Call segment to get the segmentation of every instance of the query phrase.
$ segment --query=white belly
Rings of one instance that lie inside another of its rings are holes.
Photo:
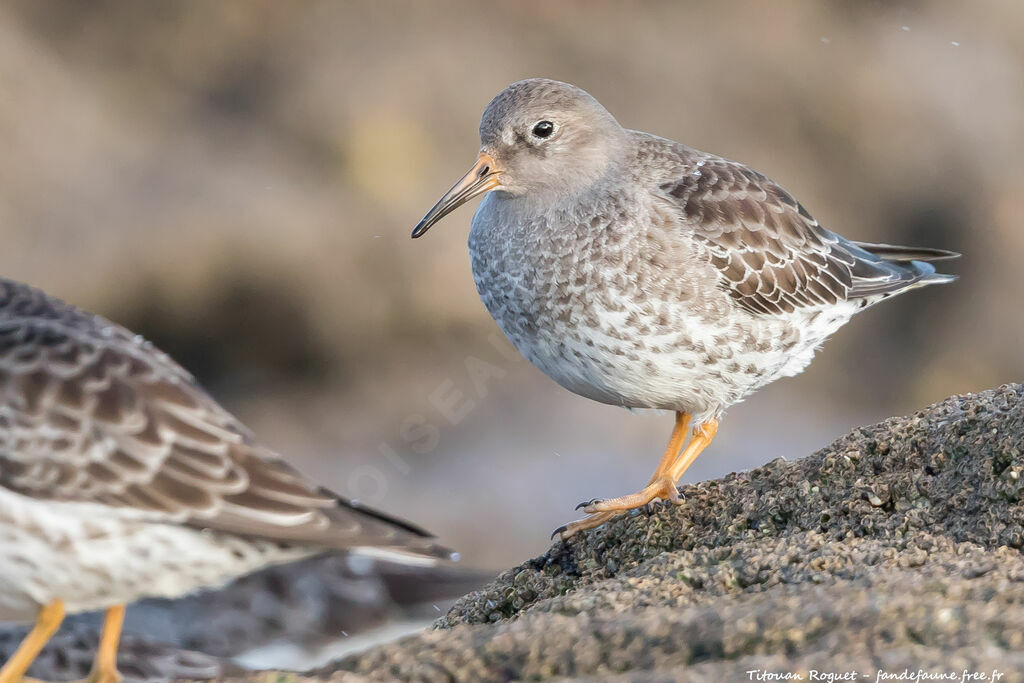
[[[495,317],[521,353],[543,372],[570,391],[599,402],[633,408],[652,408],[687,412],[694,416],[695,424],[720,416],[724,409],[744,399],[748,394],[780,377],[797,375],[809,364],[821,343],[847,321],[857,307],[852,305],[818,313],[804,311],[800,325],[792,325],[792,320],[777,318],[763,319],[754,324],[704,323],[683,313],[674,316],[669,330],[640,333],[630,329],[624,313],[601,312],[599,325],[573,325],[536,330],[529,334],[510,324],[506,330],[507,316]]]
[[[202,587],[214,587],[266,565],[308,555],[308,550],[281,550],[276,544],[255,542],[228,535],[212,533],[177,525],[114,517],[108,507],[90,504],[40,502],[0,488],[0,621],[30,621],[41,606],[60,598],[69,613],[98,609],[147,597],[179,597]]]

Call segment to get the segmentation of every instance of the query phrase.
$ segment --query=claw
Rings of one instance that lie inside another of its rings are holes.
[[[562,525],[554,530],[551,535],[549,540],[554,540],[556,536],[561,536],[567,529],[569,525]]]
[[[597,503],[603,499],[598,498],[594,498],[587,501],[585,501],[578,504],[574,509],[578,510],[592,506]]]
[[[560,535],[562,540],[566,540],[581,531],[598,527],[619,514],[616,510],[612,512],[601,512],[596,514],[592,514],[583,519],[574,521],[562,526],[555,530],[552,539],[556,535]]]

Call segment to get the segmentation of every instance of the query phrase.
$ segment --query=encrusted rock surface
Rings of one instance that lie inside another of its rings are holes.
[[[952,397],[912,415],[857,429],[809,457],[791,461],[777,460],[754,470],[683,488],[685,503],[623,516],[599,529],[553,545],[546,554],[507,571],[483,589],[463,597],[433,630],[347,658],[321,671],[294,679],[447,680],[497,681],[551,678],[643,681],[751,680],[749,671],[810,673],[811,669],[840,675],[851,670],[874,682],[878,671],[1003,672],[1002,682],[1024,679],[1024,386],[1008,385],[978,394]]]

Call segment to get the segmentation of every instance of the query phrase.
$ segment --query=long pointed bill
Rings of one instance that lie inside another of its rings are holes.
[[[432,226],[457,208],[473,198],[501,186],[498,179],[501,171],[496,169],[494,159],[488,153],[481,153],[476,163],[430,210],[416,226],[412,232],[412,237],[417,238],[426,233]]]

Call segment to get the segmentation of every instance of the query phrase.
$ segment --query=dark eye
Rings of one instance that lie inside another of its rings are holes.
[[[544,120],[535,124],[532,130],[532,134],[536,137],[542,139],[550,137],[554,131],[554,124],[550,121]]]

